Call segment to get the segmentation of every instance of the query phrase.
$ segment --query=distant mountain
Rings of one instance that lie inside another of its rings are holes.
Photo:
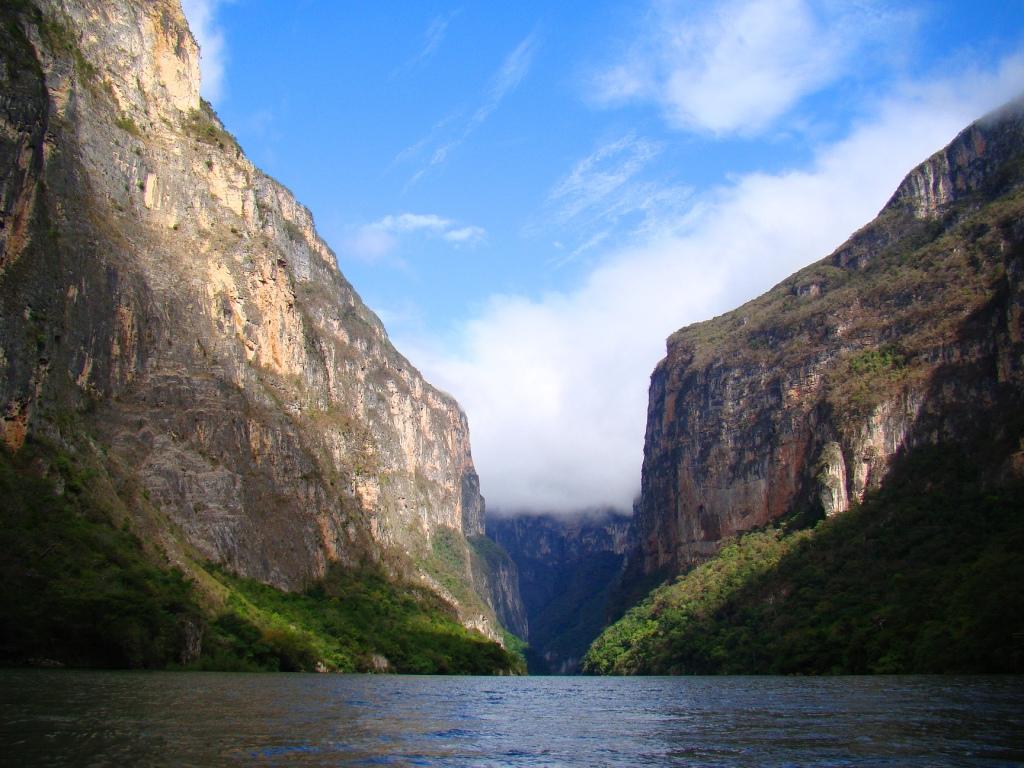
[[[44,514],[51,535],[72,537],[76,516],[131,532],[147,565],[178,569],[189,586],[176,597],[199,606],[150,658],[198,659],[221,614],[246,620],[265,644],[297,622],[257,603],[258,589],[243,599],[231,579],[239,577],[296,594],[337,576],[347,584],[363,572],[374,587],[411,595],[462,625],[468,639],[503,639],[495,608],[514,613],[518,602],[512,563],[484,537],[484,506],[472,460],[466,418],[452,398],[431,386],[391,344],[382,325],[340,273],[334,255],[315,231],[311,216],[285,188],[256,169],[199,94],[199,52],[177,0],[11,0],[0,7],[0,427],[10,483],[41,481],[54,498]],[[38,542],[42,567],[24,553],[2,565],[7,591],[42,590],[34,602],[55,598],[37,578],[37,567],[59,573],[61,541]],[[3,525],[24,551],[43,528],[18,497],[7,497]],[[342,666],[392,668],[384,646],[363,638],[359,661],[335,659]],[[116,580],[123,541],[81,568]],[[40,621],[36,637],[47,637],[44,618],[12,614],[32,608],[33,600],[4,608],[11,626]],[[89,652],[61,642],[39,652],[90,663]],[[5,661],[35,653],[13,634],[0,647]],[[157,642],[137,618],[129,621],[141,644]],[[102,656],[105,663],[135,663],[125,648]],[[145,584],[125,590],[124,599],[147,601]],[[69,581],[64,610],[89,611],[68,596],[79,588]],[[53,519],[70,515],[61,531]]]
[[[608,621],[616,606],[611,600],[621,576],[626,554],[632,547],[632,517],[608,510],[576,516],[529,515],[487,518],[487,533],[500,544],[516,564],[528,628],[524,636],[529,642],[527,660],[531,674],[575,674],[578,670],[584,653]]]
[[[625,581],[682,577],[655,592],[593,646],[588,669],[602,672],[1022,670],[1024,626],[1020,555],[1024,550],[1024,406],[1024,102],[1017,101],[972,125],[908,175],[879,216],[832,254],[735,311],[673,333],[666,356],[652,375],[637,538]]]

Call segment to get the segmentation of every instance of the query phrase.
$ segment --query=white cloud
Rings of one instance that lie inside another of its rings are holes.
[[[380,261],[396,252],[401,244],[401,236],[417,233],[440,238],[457,246],[478,244],[486,237],[486,231],[478,226],[464,226],[452,220],[433,214],[406,213],[387,215],[376,221],[359,227],[343,240],[342,252],[369,262]]]
[[[623,60],[597,77],[595,98],[601,102],[651,101],[661,105],[670,123],[679,128],[717,134],[754,134],[764,130],[806,96],[835,81],[855,67],[864,67],[863,53],[872,45],[913,20],[907,15],[884,14],[870,2],[842,4],[820,0],[734,0],[709,6],[694,3],[659,5],[646,21],[646,29]]]
[[[443,234],[444,239],[454,243],[475,243],[481,241],[485,236],[485,230],[477,226],[469,226],[455,229],[450,229]]]
[[[1024,81],[1024,57],[1008,59],[999,70],[911,88],[874,105],[871,116],[835,144],[818,147],[808,168],[776,174],[749,174],[698,198],[683,221],[672,221],[611,252],[574,290],[540,297],[493,296],[481,313],[460,328],[461,349],[453,355],[408,338],[399,343],[432,381],[456,395],[469,414],[475,459],[490,507],[503,511],[571,511],[611,504],[627,510],[639,486],[649,373],[664,351],[664,339],[680,326],[721,313],[760,293],[804,265],[825,256],[880,209],[906,172],[948,141],[972,119],[1014,95]]]
[[[227,0],[182,0],[182,7],[200,49],[201,89],[202,95],[210,101],[217,101],[223,94],[225,69],[227,54],[224,33],[217,23],[215,17],[218,6]]]
[[[442,231],[449,229],[452,225],[452,221],[433,214],[419,214],[403,213],[396,215],[388,215],[370,226],[377,227],[390,231],[406,232],[419,230]]]

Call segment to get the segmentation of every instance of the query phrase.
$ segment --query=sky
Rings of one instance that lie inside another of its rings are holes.
[[[434,384],[456,396],[469,418],[474,457],[490,514],[571,513],[609,505],[628,512],[639,490],[649,379],[670,332],[726,312],[829,253],[879,211],[905,174],[973,120],[1024,91],[1024,1],[734,0],[723,2],[413,2],[363,3],[328,0],[183,0],[202,53],[203,92],[254,163],[289,187],[313,213],[318,230],[336,253],[340,269],[384,322],[396,347]]]

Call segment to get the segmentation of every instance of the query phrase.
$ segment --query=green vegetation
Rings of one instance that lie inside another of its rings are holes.
[[[763,417],[800,419],[819,433],[822,420],[841,434],[862,432],[866,418],[881,402],[899,404],[902,392],[924,397],[911,442],[953,438],[964,444],[916,449],[896,462],[883,488],[847,513],[818,522],[820,511],[802,503],[782,528],[745,534],[725,547],[716,558],[657,590],[592,644],[585,666],[596,673],[836,673],[1024,671],[1024,484],[1009,480],[1008,459],[1021,433],[1020,381],[1003,370],[1018,341],[1012,311],[1024,200],[1020,173],[1024,160],[1017,144],[985,151],[1007,170],[974,180],[933,217],[918,218],[907,204],[893,204],[828,258],[797,273],[762,296],[719,318],[678,331],[670,340],[669,360],[658,373],[688,376],[692,371],[719,382],[739,368],[767,402],[751,409],[751,425]]]
[[[186,133],[197,141],[224,149],[233,148],[237,154],[241,151],[234,136],[223,128],[215,112],[209,102],[203,99],[200,108],[191,110],[185,120],[183,127]]]
[[[288,593],[216,570],[214,576],[230,589],[225,611],[213,623],[197,668],[255,670],[311,671],[385,671],[421,674],[495,674],[521,672],[520,663],[514,655],[457,623],[453,609],[427,589],[408,584],[399,587],[371,568],[357,573],[334,568],[327,577],[302,594]]]
[[[434,531],[431,540],[431,550],[428,556],[423,559],[422,566],[447,590],[460,602],[471,602],[474,596],[466,583],[469,570],[470,553],[465,540],[459,532],[453,529],[441,527]]]
[[[467,553],[464,540],[460,533],[454,529],[448,528],[439,528],[434,534],[431,542],[433,554],[442,566],[444,570],[457,573],[465,570]]]
[[[905,357],[890,346],[879,349],[871,349],[863,351],[851,357],[848,363],[851,373],[857,376],[876,376],[890,374],[901,369],[905,366]]]
[[[829,393],[830,401],[844,413],[864,415],[879,403],[891,397],[899,387],[903,385],[912,371],[908,368],[907,357],[891,345],[879,348],[862,350],[851,355],[833,376]]]
[[[885,487],[849,512],[818,523],[814,529],[787,533],[777,528],[744,535],[725,546],[716,558],[657,590],[602,634],[587,653],[585,670],[599,674],[824,673],[1023,672],[1024,663],[1024,511],[1024,488],[1021,483],[999,488],[986,485],[965,451],[952,447],[928,447],[900,460]]]
[[[477,558],[483,563],[490,572],[496,572],[510,562],[508,554],[501,546],[485,535],[474,535],[466,538]]]
[[[614,550],[617,539],[629,521],[629,517],[597,513],[574,519],[539,515],[535,517],[488,520],[489,545],[518,569],[520,595],[529,631],[529,647],[524,649],[529,675],[575,674],[588,647],[609,623],[609,617],[618,618],[635,600],[620,608],[620,601],[630,600],[620,587],[625,555]],[[652,583],[642,594],[654,587]],[[476,546],[476,538],[469,541]]]
[[[528,655],[531,674],[545,674],[560,673],[563,664],[579,661],[606,623],[613,590],[616,586],[623,558],[610,552],[598,552],[564,565],[547,566],[545,575],[552,579],[556,587],[547,589],[521,586],[524,601],[536,605],[538,593],[545,595],[540,609],[533,608],[529,624],[531,643],[545,653]],[[545,567],[540,562],[533,566],[535,571]]]
[[[16,455],[0,451],[0,578],[5,586],[0,596],[0,663],[17,665],[58,664],[70,666],[122,668],[176,668],[265,671],[384,671],[414,673],[498,674],[524,671],[521,658],[458,624],[453,609],[433,593],[419,586],[396,583],[370,567],[354,572],[337,568],[303,593],[287,593],[211,566],[194,566],[204,590],[178,570],[157,566],[127,525],[113,526],[109,509],[96,500],[95,489],[104,487],[99,471],[73,455],[30,443]]]
[[[655,589],[650,596],[602,633],[589,650],[584,661],[585,671],[600,674],[644,674],[661,671],[677,674],[688,671],[675,663],[681,643],[689,641],[689,635],[697,628],[714,621],[716,616],[739,591],[777,566],[782,555],[788,553],[802,537],[784,537],[778,529],[746,534],[731,541],[709,562],[680,577],[672,584]],[[724,646],[705,649],[716,663],[727,663]]]
[[[509,631],[502,628],[501,633],[503,642],[507,650],[516,657],[517,663],[516,671],[518,675],[527,672],[527,657],[530,646],[526,641]]]
[[[59,455],[54,463],[56,477],[44,477],[39,473],[40,457],[28,447],[15,457],[0,452],[0,576],[5,588],[0,593],[0,660],[4,663],[45,663],[48,659],[73,666],[130,667],[161,667],[178,660],[190,628],[202,619],[192,588],[180,571],[158,569],[147,560],[138,541],[125,526],[114,528],[85,492],[94,476],[67,455]],[[63,493],[57,495],[57,485],[63,485]]]
[[[136,122],[129,116],[123,115],[117,117],[115,120],[115,125],[122,130],[137,138],[142,138],[142,131]]]
[[[47,46],[54,54],[67,56],[74,63],[75,71],[82,80],[88,83],[95,81],[97,77],[97,69],[85,56],[79,47],[78,39],[69,26],[53,16],[48,16],[39,21],[39,29]]]
[[[284,219],[283,224],[286,235],[288,239],[295,243],[305,243],[305,236],[301,228],[291,220]]]
[[[865,369],[853,372],[860,382],[878,373],[882,388],[894,388],[928,364],[915,358],[914,351],[952,342],[962,322],[995,294],[1005,276],[1005,259],[999,245],[1024,212],[1024,188],[997,191],[1004,196],[993,200],[987,187],[960,199],[938,220],[920,220],[904,209],[885,209],[866,231],[855,236],[835,254],[803,269],[763,295],[720,317],[680,329],[669,338],[669,347],[692,357],[693,368],[720,361],[733,365],[760,364],[773,371],[789,370],[805,362],[825,339],[839,337],[852,348],[884,347],[898,337],[901,350],[888,348],[897,355],[889,369]],[[871,405],[868,389],[843,382],[852,370],[840,364],[829,373],[832,402],[842,410],[855,410]],[[1019,158],[1007,165],[1020,166]]]

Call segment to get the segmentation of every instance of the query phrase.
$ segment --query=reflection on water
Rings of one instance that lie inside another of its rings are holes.
[[[1001,766],[1024,765],[1024,679],[1017,677],[770,678],[467,678],[34,671],[0,671],[0,764],[24,766],[82,765],[377,766]]]

